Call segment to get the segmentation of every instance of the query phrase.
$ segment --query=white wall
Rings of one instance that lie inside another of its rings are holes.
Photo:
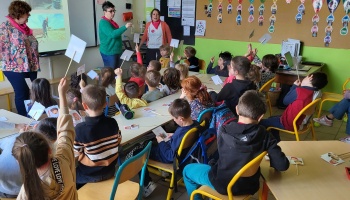
[[[63,77],[69,63],[70,59],[63,55],[55,56],[47,58],[40,58],[41,72],[38,73],[38,77],[51,78],[49,70],[50,62],[51,60],[51,64],[53,71],[53,78],[58,78]],[[85,63],[86,69],[87,71],[95,68],[103,66],[102,58],[101,58],[98,47],[92,47],[86,49],[82,58],[80,64],[73,62],[69,71],[68,76],[76,70],[80,66]],[[145,6],[145,2],[142,0],[125,0],[125,2],[123,3],[112,1],[116,6],[117,11],[119,6],[123,6],[125,9],[125,3],[129,3],[132,2],[132,9],[134,17],[133,23],[135,24],[135,32],[139,31],[138,30],[137,20],[144,20]],[[7,109],[7,102],[5,96],[0,96],[0,108]],[[6,80],[0,83],[0,88],[4,88],[11,87],[11,84]],[[126,74],[127,69],[130,65],[130,62],[125,62],[123,66],[124,71]],[[130,29],[126,31],[126,35],[128,35],[133,41],[133,36],[131,35],[131,31]],[[114,19],[121,25],[126,24],[120,19]],[[15,108],[14,101],[14,97],[15,96],[11,95],[12,107]]]

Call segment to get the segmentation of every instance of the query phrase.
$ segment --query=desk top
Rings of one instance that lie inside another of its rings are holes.
[[[27,124],[31,122],[32,121],[31,119],[17,114],[3,109],[0,109],[0,115],[1,117],[5,117],[9,120],[5,121],[8,122],[18,124]],[[8,136],[18,132],[19,131],[15,129],[13,130],[0,130],[0,139]]]
[[[269,166],[269,162],[264,159],[261,164],[261,171],[269,188],[276,199],[281,199],[286,200],[293,199],[304,200],[315,199],[349,199],[350,195],[350,182],[345,173],[345,167],[350,167],[349,158],[345,159],[345,163],[335,166],[332,165],[320,158],[321,155],[330,152],[337,154],[345,153],[350,151],[350,145],[339,141],[302,141],[298,142],[294,141],[281,141],[279,144],[286,155],[290,156],[301,157],[304,162],[304,166],[298,166],[299,175],[297,175],[296,167],[292,164],[286,172],[278,172]]]

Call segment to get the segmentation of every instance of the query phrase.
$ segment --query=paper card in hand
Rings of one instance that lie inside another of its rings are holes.
[[[295,164],[300,165],[304,165],[303,159],[298,157],[291,156],[287,156],[288,159],[291,165],[292,164],[297,165]]]
[[[78,63],[79,63],[85,50],[87,43],[79,38],[72,34],[67,49],[65,53],[66,56],[72,59]],[[74,54],[75,52],[75,56]],[[74,59],[73,57],[74,55]]]
[[[32,87],[32,82],[30,78],[25,78],[26,83],[29,89],[33,88]]]
[[[328,152],[328,153],[321,155],[321,158],[331,164],[335,166],[340,164],[345,162],[344,161],[343,159],[342,161],[342,159],[337,156],[339,155],[337,155],[332,152]]]
[[[259,40],[260,43],[262,44],[266,44],[272,37],[269,33],[266,33],[266,34],[262,36]]]
[[[28,114],[31,117],[37,121],[38,121],[38,120],[41,116],[45,110],[45,107],[41,104],[37,102],[34,102],[34,103]]]
[[[171,41],[170,46],[176,48],[178,48],[179,44],[179,40],[177,39],[171,39]]]
[[[51,106],[45,109],[45,111],[48,117],[51,118],[58,118],[59,114],[59,109],[58,105],[55,105]]]
[[[96,79],[94,78],[98,77],[98,75],[94,70],[90,70],[87,74],[91,79]]]
[[[27,114],[29,112],[28,108],[31,104],[31,100],[24,100],[24,103]]]
[[[133,51],[127,50],[125,50],[121,56],[120,59],[122,59],[126,61],[129,61],[132,55],[133,55]]]
[[[169,141],[170,139],[164,129],[160,126],[156,128],[151,131],[157,136],[159,136],[164,139],[165,142]]]
[[[133,42],[136,43],[140,43],[140,34],[138,33],[134,33],[134,37]]]
[[[84,73],[85,73],[85,64],[81,66],[77,69],[77,76],[79,76]]]
[[[219,76],[217,75],[215,76],[213,76],[211,77],[215,85],[219,85],[223,84],[223,83]]]

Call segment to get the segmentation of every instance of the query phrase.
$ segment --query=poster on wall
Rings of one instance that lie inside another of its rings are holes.
[[[198,36],[203,36],[205,35],[206,25],[206,21],[204,20],[196,20],[196,28],[195,35]]]
[[[181,17],[181,11],[180,7],[168,7],[168,17],[179,18]]]

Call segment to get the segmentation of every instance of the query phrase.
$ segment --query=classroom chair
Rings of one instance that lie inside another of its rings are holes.
[[[327,92],[323,92],[322,94],[321,101],[318,113],[317,118],[320,118],[321,112],[323,107],[323,103],[327,101],[335,102],[339,102],[344,98],[342,94]],[[342,88],[343,93],[344,91],[349,88],[346,87],[350,80],[350,78],[349,78],[343,83]]]
[[[296,123],[302,115],[309,116],[313,115],[318,104],[321,100],[321,98],[318,98],[311,102],[302,109],[294,119],[293,122],[293,126],[294,130],[293,131],[289,131],[287,130],[274,127],[269,127],[268,126],[267,131],[269,131],[272,129],[278,130],[278,131],[287,133],[295,135],[296,139],[296,141],[300,141],[299,136],[299,134],[304,134],[310,131],[311,131],[313,140],[316,140],[315,132],[314,130],[314,126],[312,120],[310,120],[311,116],[309,119],[306,124],[304,124],[302,129],[300,131]]]
[[[275,77],[273,78],[267,82],[262,86],[261,87],[259,90],[259,92],[263,92],[265,95],[266,99],[266,103],[269,109],[269,113],[271,117],[272,116],[272,112],[271,101],[269,95],[269,91],[273,82],[274,82],[276,78]]]
[[[105,116],[108,116],[109,107],[113,106],[116,104],[114,103],[119,103],[119,100],[116,94],[115,95],[109,96],[106,97],[106,101],[107,105],[105,108],[104,112]]]
[[[207,68],[206,63],[204,60],[200,59],[199,60],[199,70],[201,74],[206,74],[206,66]]]
[[[169,200],[172,198],[173,190],[174,192],[174,187],[176,188],[178,183],[182,183],[182,178],[179,180],[177,180],[177,172],[179,168],[179,158],[183,156],[182,154],[184,149],[186,149],[192,147],[198,139],[199,137],[199,128],[195,127],[194,127],[187,132],[182,139],[182,140],[178,149],[175,153],[176,153],[176,155],[174,159],[174,163],[168,164],[152,160],[149,160],[148,165],[148,171],[159,176],[161,176],[161,171],[169,172],[167,173],[171,174],[171,176],[170,183],[167,196],[166,199]],[[205,126],[205,121],[204,121],[200,124],[201,128]],[[176,189],[175,190],[176,193]]]
[[[138,154],[126,160],[118,169],[116,173],[115,178],[104,181],[93,183],[88,183],[78,190],[79,199],[89,200],[102,199],[108,199],[112,200],[117,199],[137,199],[142,200],[143,194],[143,190],[144,176],[147,165],[150,152],[151,148],[151,142],[149,142],[147,146]],[[138,184],[129,180],[137,175],[141,170],[141,176],[140,180]]]
[[[192,192],[190,199],[193,200],[195,194],[200,194],[203,196],[205,196],[215,200],[223,200],[230,199],[228,200],[239,199],[249,199],[251,195],[247,195],[233,196],[232,191],[231,189],[236,182],[240,177],[249,177],[254,175],[258,170],[261,162],[264,157],[267,153],[266,150],[242,167],[233,177],[229,183],[227,187],[227,191],[228,195],[223,195],[214,190],[209,187],[204,185],[197,189]]]
[[[198,122],[202,122],[203,120],[207,120],[209,123],[210,119],[211,121],[212,115],[214,108],[208,108],[204,110],[203,110],[199,115],[197,119]]]

